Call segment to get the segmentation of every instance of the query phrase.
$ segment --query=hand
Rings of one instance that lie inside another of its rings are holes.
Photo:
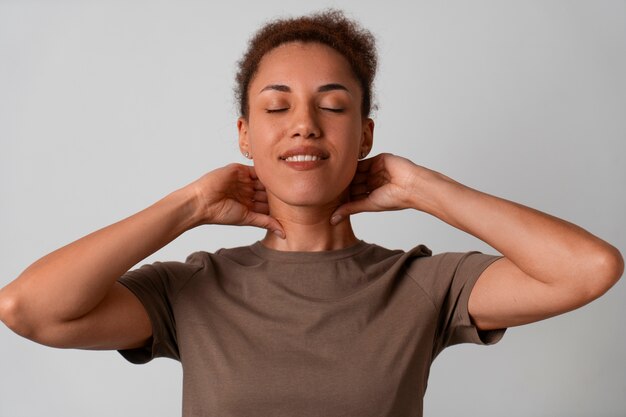
[[[280,223],[274,218],[269,215],[269,210],[265,188],[256,175],[253,167],[239,164],[233,163],[224,167],[211,171],[187,186],[196,195],[197,205],[196,211],[201,224],[248,225],[268,229],[284,239],[285,233]]]
[[[388,153],[384,153],[371,158],[359,161],[356,173],[350,186],[350,201],[337,208],[331,217],[331,223],[336,224],[352,214],[363,212],[392,211],[408,208],[417,208],[415,202],[418,197],[420,186],[436,173],[423,167],[417,165],[407,159]]]

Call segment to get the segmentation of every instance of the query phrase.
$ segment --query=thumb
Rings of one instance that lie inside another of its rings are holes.
[[[268,215],[263,214],[254,212],[250,212],[248,216],[246,224],[266,229],[272,232],[282,239],[286,238],[285,232],[281,224],[274,218]]]
[[[336,225],[351,215],[362,212],[370,211],[374,211],[370,203],[367,198],[351,201],[343,204],[336,209],[331,216],[330,222],[332,225]]]

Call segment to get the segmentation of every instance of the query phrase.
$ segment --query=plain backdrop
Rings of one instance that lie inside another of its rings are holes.
[[[133,214],[212,169],[233,162],[248,163],[239,153],[236,138],[236,106],[232,93],[236,63],[255,28],[272,17],[302,14],[331,6],[338,7],[370,29],[378,38],[380,65],[376,83],[375,144],[372,153],[393,152],[478,189],[542,210],[580,225],[626,252],[626,167],[626,3],[622,1],[460,1],[456,2],[390,1],[247,2],[171,1],[3,1],[0,5],[0,284],[5,285],[39,257],[84,235]],[[626,416],[626,283],[622,280],[601,298],[574,312],[533,324],[509,329],[501,342],[489,348],[467,344],[448,348],[434,362],[425,401],[425,416]],[[0,416],[180,416],[182,376],[179,362],[160,358],[141,366],[128,363],[115,351],[57,350],[28,341],[0,324]],[[408,249],[422,242],[435,252],[476,250],[496,254],[494,249],[426,214],[408,211],[358,214],[352,218],[358,238],[390,247]],[[262,229],[205,225],[188,232],[139,264],[162,260],[183,260],[190,252],[250,244],[263,236]]]

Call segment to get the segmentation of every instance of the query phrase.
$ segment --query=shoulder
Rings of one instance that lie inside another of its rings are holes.
[[[478,251],[458,252],[444,252],[433,255],[429,250],[427,255],[420,251],[416,253],[411,253],[414,251],[408,251],[412,255],[407,257],[407,268],[409,273],[416,278],[424,275],[433,274],[452,276],[465,272],[482,270],[500,256],[490,255],[482,253]]]
[[[500,256],[489,255],[476,251],[466,252],[445,252],[433,255],[423,256],[408,256],[404,265],[407,274],[427,293],[434,299],[439,299],[471,289],[480,275],[491,263],[500,258]]]

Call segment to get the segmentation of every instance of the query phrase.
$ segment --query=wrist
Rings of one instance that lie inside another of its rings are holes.
[[[175,218],[177,219],[176,224],[176,228],[179,234],[205,223],[201,214],[203,211],[200,206],[199,202],[200,200],[196,192],[191,187],[183,187],[167,195],[163,200],[168,202],[176,213]]]
[[[412,187],[409,198],[409,204],[411,208],[425,212],[441,219],[445,216],[445,208],[446,204],[452,194],[459,191],[459,188],[464,186],[449,177],[436,171],[420,167],[413,176]]]

